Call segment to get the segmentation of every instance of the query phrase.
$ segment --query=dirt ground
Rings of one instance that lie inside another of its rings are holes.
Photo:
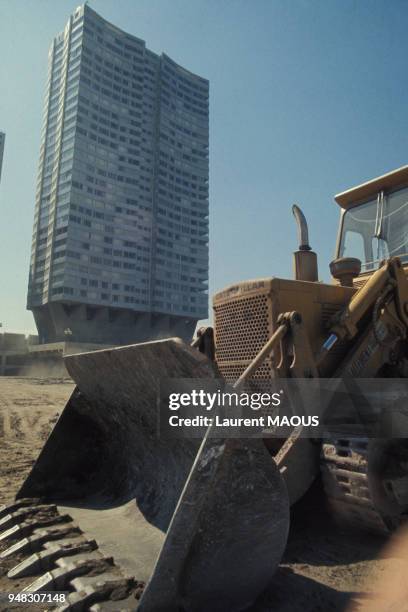
[[[252,608],[252,612],[325,612],[347,610],[370,609],[371,594],[382,577],[389,575],[399,575],[403,562],[400,553],[387,552],[377,559],[386,542],[382,538],[345,529],[335,524],[326,509],[324,499],[318,482],[294,510],[288,546],[283,560],[269,587]],[[0,504],[11,502],[20,485],[25,478],[74,387],[70,380],[62,379],[4,378],[0,379]],[[11,591],[10,581],[6,575],[7,568],[0,560],[0,592]],[[408,610],[408,606],[381,607],[377,610]]]

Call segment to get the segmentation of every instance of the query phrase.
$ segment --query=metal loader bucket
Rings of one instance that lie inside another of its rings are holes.
[[[117,565],[128,574],[148,583],[139,605],[144,612],[175,611],[241,610],[248,606],[266,586],[280,560],[286,543],[289,521],[289,505],[286,487],[277,467],[261,440],[213,439],[208,433],[203,441],[186,439],[164,440],[157,436],[157,395],[159,378],[208,378],[214,376],[211,364],[204,356],[177,339],[166,340],[70,356],[64,362],[77,386],[17,498],[34,497],[56,502],[60,512],[69,513],[89,538],[96,540],[103,554],[113,557]]]

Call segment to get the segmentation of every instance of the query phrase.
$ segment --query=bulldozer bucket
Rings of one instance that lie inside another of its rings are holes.
[[[56,504],[60,513],[70,515],[90,540],[94,539],[105,556],[112,557],[124,573],[148,584],[138,605],[142,612],[176,611],[201,612],[212,610],[232,611],[246,609],[267,585],[281,558],[286,542],[289,523],[289,505],[286,487],[278,468],[261,440],[217,439],[208,430],[203,440],[185,439],[163,439],[158,436],[157,421],[158,381],[162,378],[209,378],[214,376],[210,361],[177,338],[69,356],[65,360],[67,369],[77,385],[31,472],[18,493],[17,498],[39,498]]]

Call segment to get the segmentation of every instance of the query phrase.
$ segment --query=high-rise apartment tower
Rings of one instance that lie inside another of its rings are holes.
[[[33,313],[42,343],[65,340],[118,344],[170,336],[191,337],[197,321],[208,315],[208,116],[209,82],[177,64],[164,54],[159,56],[146,48],[145,42],[119,29],[85,5],[78,8],[51,45],[38,178],[27,306]]]

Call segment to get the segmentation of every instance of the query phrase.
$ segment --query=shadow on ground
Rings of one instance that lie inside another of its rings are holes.
[[[370,580],[370,561],[374,563],[385,543],[385,538],[348,528],[336,522],[329,509],[319,480],[313,486],[308,493],[292,510],[291,525],[287,548],[279,568],[266,590],[248,612],[328,612],[345,610],[352,601],[360,596],[360,587]]]

